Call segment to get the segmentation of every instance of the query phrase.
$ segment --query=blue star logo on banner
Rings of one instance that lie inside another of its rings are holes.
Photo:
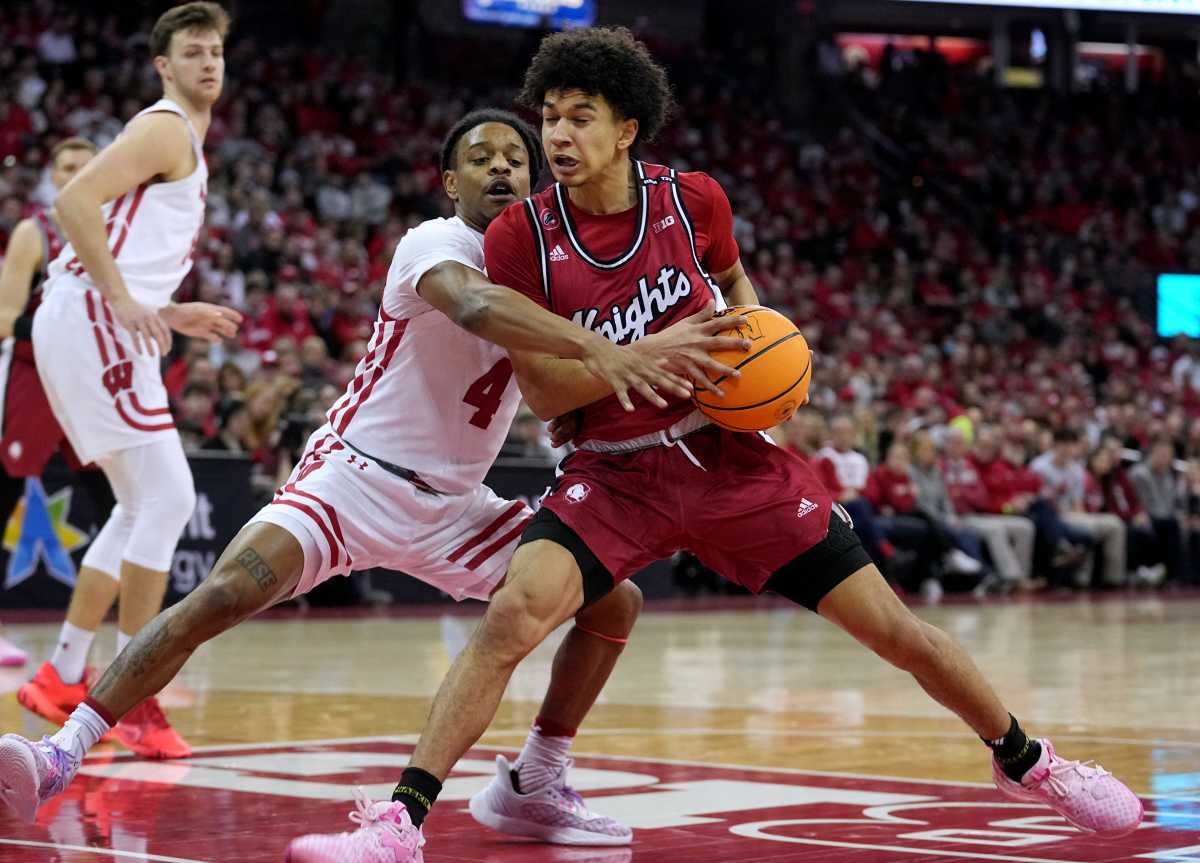
[[[24,499],[17,507],[4,530],[3,545],[10,554],[4,586],[8,589],[20,584],[36,572],[39,562],[44,562],[51,577],[70,587],[74,587],[76,580],[76,568],[70,554],[87,543],[88,535],[68,522],[72,492],[68,486],[48,497],[39,479],[31,478],[26,480],[26,491]]]

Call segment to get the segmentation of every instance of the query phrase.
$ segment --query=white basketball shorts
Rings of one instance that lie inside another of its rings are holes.
[[[510,559],[533,512],[521,501],[506,501],[482,485],[465,494],[435,494],[422,490],[348,447],[326,424],[310,437],[303,455],[285,485],[276,492],[275,499],[250,520],[278,525],[293,535],[305,550],[305,573],[293,595],[302,595],[333,576],[376,567],[400,571],[435,587],[457,600],[468,598],[487,599],[504,578]]]
[[[161,357],[136,351],[130,333],[117,322],[103,296],[69,274],[62,274],[47,285],[46,296],[35,314],[32,335],[37,369],[52,410],[83,465],[116,451],[151,443],[161,438],[178,438],[161,375]]]

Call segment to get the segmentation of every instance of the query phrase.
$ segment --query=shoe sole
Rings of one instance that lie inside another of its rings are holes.
[[[292,844],[291,842],[285,851],[284,863],[304,863],[303,859],[293,855]],[[421,849],[417,849],[414,856],[408,863],[424,863],[423,853]]]
[[[190,748],[173,753],[169,753],[158,747],[148,746],[136,741],[126,740],[122,735],[118,726],[109,731],[106,737],[114,738],[131,751],[142,758],[150,760],[174,760],[191,758],[192,752]]]
[[[36,761],[32,752],[24,744],[9,740],[0,740],[0,800],[25,823],[32,823],[35,819],[39,803],[38,798],[38,785]]]
[[[504,834],[539,839],[552,844],[579,846],[622,846],[631,844],[633,835],[618,837],[595,833],[575,828],[555,827],[535,824],[526,820],[503,815],[491,810],[486,803],[486,791],[475,795],[469,800],[469,811],[473,818],[481,824]]]

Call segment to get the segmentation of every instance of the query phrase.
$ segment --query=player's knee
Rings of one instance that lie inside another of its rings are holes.
[[[644,603],[643,593],[638,586],[630,581],[624,581],[616,586],[607,596],[580,612],[576,617],[577,622],[588,629],[613,637],[622,638],[627,636],[633,629]]]
[[[163,494],[153,501],[152,513],[164,533],[178,538],[194,513],[197,500],[197,495],[193,484],[189,481],[180,488],[171,490],[171,494]]]
[[[496,593],[492,598],[480,630],[480,638],[485,644],[484,649],[497,659],[514,663],[533,649],[560,622],[554,619],[552,603],[548,602],[538,591],[529,589],[524,584],[509,584]]]

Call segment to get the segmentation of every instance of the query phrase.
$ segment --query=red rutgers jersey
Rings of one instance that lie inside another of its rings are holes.
[[[42,301],[42,286],[46,270],[50,262],[54,260],[64,247],[65,242],[56,224],[50,217],[46,210],[39,210],[32,216],[41,236],[43,245],[43,255],[38,277],[32,286],[22,316],[32,316]],[[33,351],[31,341],[24,340],[13,343],[13,356],[33,363]]]
[[[727,199],[717,183],[703,173],[678,173],[669,167],[633,162],[638,184],[638,204],[623,213],[599,215],[580,210],[571,203],[566,189],[558,184],[505,210],[486,230],[485,254],[489,279],[524,293],[544,307],[624,345],[658,331],[715,303],[717,308],[725,308],[724,298],[709,274],[723,272],[735,264],[740,254],[732,234],[732,215]],[[636,411],[627,414],[613,395],[584,408],[583,422],[577,439],[623,440],[664,429],[695,409],[687,399],[673,399],[665,410],[635,399]]]

